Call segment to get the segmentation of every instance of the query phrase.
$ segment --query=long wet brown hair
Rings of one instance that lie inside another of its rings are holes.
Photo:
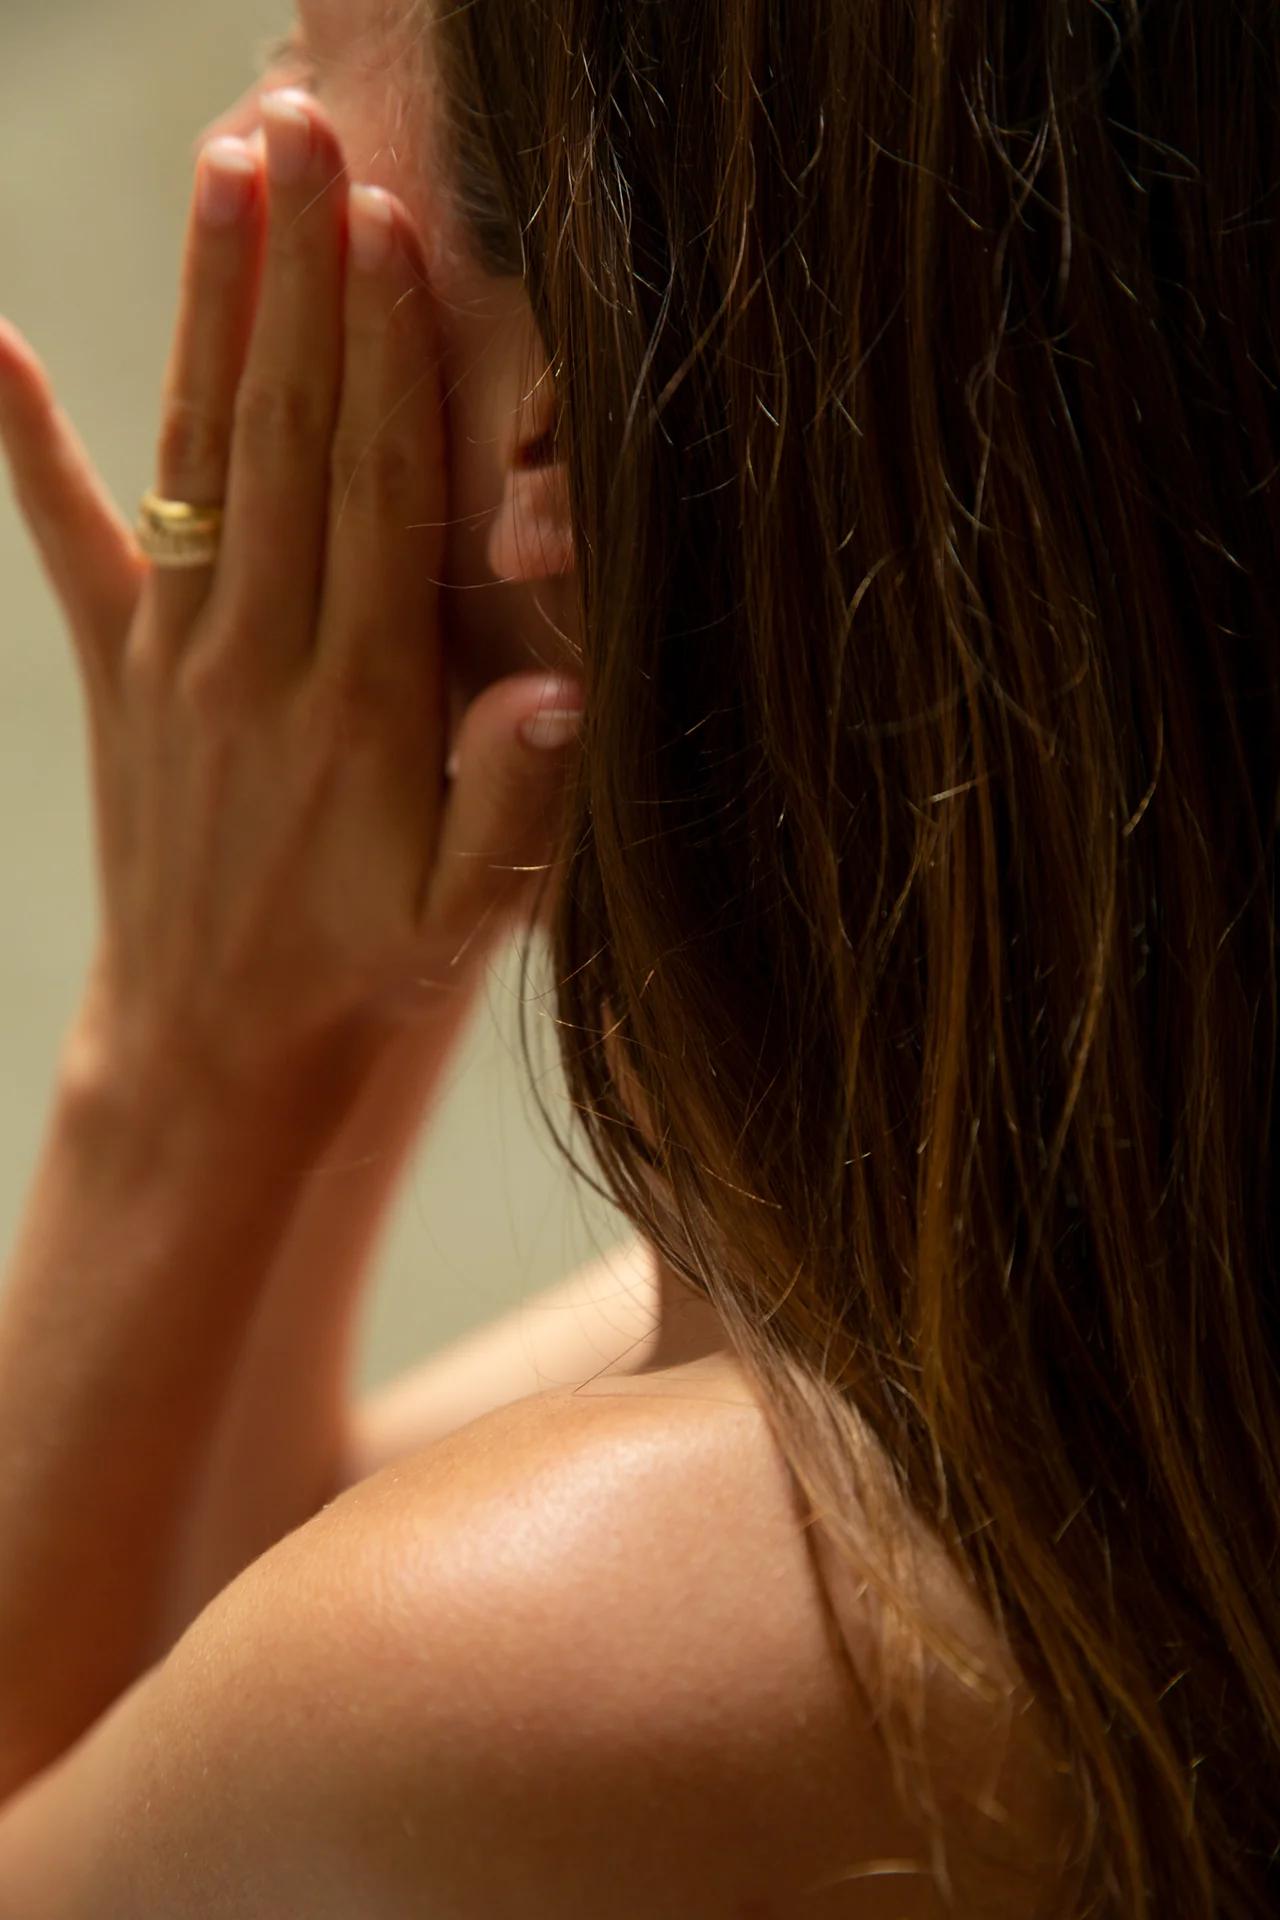
[[[872,1432],[912,1510],[945,1542],[1052,1716],[1077,1807],[1078,1913],[1153,1920],[1260,1920],[1280,1909],[1280,1344],[1273,1207],[1280,574],[1280,12],[1267,0],[440,0],[434,43],[449,93],[454,178],[478,251],[493,272],[524,275],[556,379],[579,562],[587,725],[551,938],[562,1063],[602,1186],[684,1280],[716,1302],[829,1544],[894,1614],[900,1536],[876,1526],[861,1437]],[[923,1701],[886,1623],[884,1733],[902,1778],[930,1812]]]

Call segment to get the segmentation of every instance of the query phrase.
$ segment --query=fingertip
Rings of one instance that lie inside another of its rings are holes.
[[[30,421],[49,412],[53,403],[53,395],[44,366],[30,344],[12,323],[0,315],[0,411],[7,426],[24,417]]]
[[[578,739],[583,726],[585,694],[581,683],[566,677],[557,677],[544,681],[537,707],[526,713],[519,726],[519,734],[528,746],[539,748],[556,748],[567,745]]]
[[[261,142],[261,151],[270,171],[271,144],[267,129],[274,107],[285,106],[287,116],[291,110],[307,122],[311,143],[310,162],[317,161],[323,148],[326,162],[345,168],[345,158],[337,129],[323,103],[304,87],[295,85],[275,87],[259,96],[259,122],[256,132]]]
[[[39,371],[39,363],[30,345],[14,324],[4,316],[0,314],[0,364],[16,364],[26,372]]]
[[[555,749],[568,745],[579,738],[582,726],[582,710],[563,709],[544,711],[528,717],[521,725],[520,734],[528,746],[539,749]]]
[[[202,152],[197,170],[196,202],[203,224],[218,231],[238,225],[248,212],[258,184],[260,164],[243,141],[227,136],[221,136],[208,143]]]
[[[431,274],[426,244],[418,223],[404,202],[393,193],[390,197],[392,202],[394,222],[401,240],[411,260],[430,278]]]

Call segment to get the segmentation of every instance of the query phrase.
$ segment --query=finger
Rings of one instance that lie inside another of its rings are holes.
[[[42,364],[16,329],[0,319],[0,438],[7,456],[15,498],[32,535],[42,566],[66,617],[79,658],[86,669],[114,671],[137,604],[146,567],[129,527],[119,514],[73,426],[57,402]]]
[[[200,506],[222,506],[226,494],[233,409],[251,327],[262,223],[260,163],[243,141],[223,138],[210,143],[199,156],[182,269],[179,314],[164,384],[154,486],[162,497]],[[137,645],[172,655],[185,647],[193,620],[209,593],[213,568],[176,569],[152,567],[137,632]]]
[[[437,612],[446,498],[446,465],[439,355],[425,265],[406,214],[388,193],[356,186],[349,195],[350,243],[346,289],[343,385],[333,445],[325,575],[317,645],[317,669],[345,683],[384,693],[393,708],[410,703],[419,729],[415,751],[440,766],[446,715]]]
[[[341,370],[343,253],[346,195],[345,168],[335,135],[314,101],[296,89],[262,97],[268,176],[268,234],[259,301],[234,413],[223,540],[214,597],[225,617],[218,622],[225,648],[240,644],[271,655],[250,662],[272,674],[310,656],[320,591],[330,452]]]
[[[544,745],[529,744],[522,735],[522,723],[534,717],[547,724],[558,714],[581,715],[584,695],[578,682],[519,674],[490,685],[469,707],[459,730],[457,775],[451,788],[421,922],[422,935],[436,948],[442,935],[457,942],[455,963],[475,958],[474,949],[487,950],[531,904],[557,850],[565,796],[566,756],[574,752],[574,732],[543,724]]]

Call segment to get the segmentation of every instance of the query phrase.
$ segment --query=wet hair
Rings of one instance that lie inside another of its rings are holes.
[[[902,1530],[864,1465],[869,1432],[901,1497],[961,1567],[1047,1713],[1071,1798],[1072,1919],[1259,1920],[1280,1910],[1280,1412],[1275,1221],[1277,610],[1280,606],[1280,14],[1268,0],[442,0],[434,33],[459,204],[483,264],[524,278],[555,378],[577,546],[586,719],[550,932],[560,1052],[591,1165],[565,1154],[720,1312],[826,1547],[878,1600],[881,1728],[900,1788],[937,1824],[925,1700],[910,1682],[931,1632],[902,1580]]]

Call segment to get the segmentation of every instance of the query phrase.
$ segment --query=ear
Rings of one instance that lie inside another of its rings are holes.
[[[557,414],[553,379],[549,371],[530,385],[518,408],[503,453],[503,495],[488,536],[487,560],[494,577],[508,581],[535,581],[566,575],[574,570],[575,562],[566,465],[555,453]]]

